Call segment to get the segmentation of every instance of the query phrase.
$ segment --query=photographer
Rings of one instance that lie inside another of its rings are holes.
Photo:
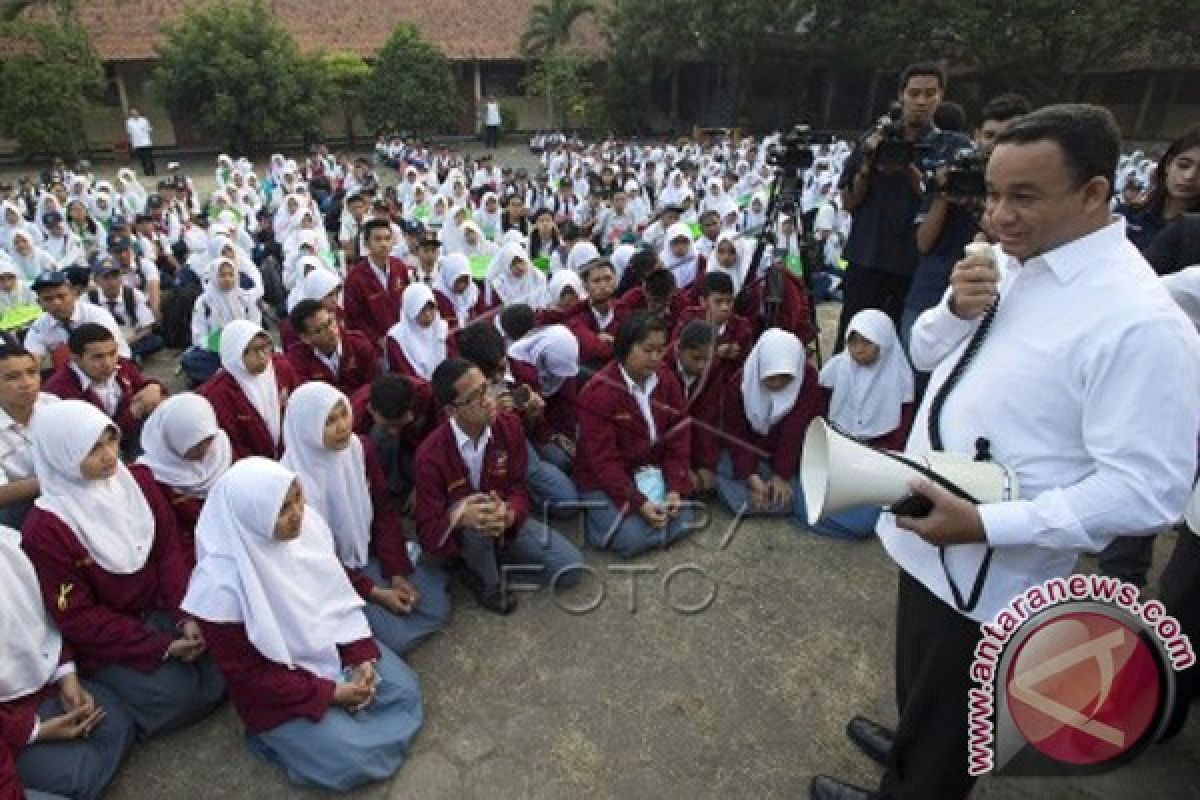
[[[944,97],[946,79],[941,67],[931,64],[918,64],[907,67],[900,78],[898,111],[861,141],[846,161],[840,186],[845,208],[853,214],[853,224],[842,256],[849,262],[844,281],[844,300],[837,338],[839,350],[849,321],[860,309],[875,308],[885,311],[899,328],[904,304],[918,259],[912,224],[920,208],[923,189],[921,172],[916,161],[919,154],[927,154],[930,159],[939,162],[941,154],[970,145],[964,135],[939,132],[932,124],[932,115]]]
[[[937,304],[947,288],[952,267],[979,230],[979,217],[984,199],[982,182],[959,193],[951,192],[949,170],[956,167],[952,164],[938,169],[928,186],[921,212],[917,217],[916,244],[919,255],[918,262],[906,300],[899,333],[906,346],[914,322],[921,313]],[[974,164],[968,163],[964,167],[985,166],[997,135],[1008,127],[1014,119],[1032,110],[1027,100],[1019,94],[1003,94],[989,101],[982,110],[980,126],[975,130]]]
[[[936,450],[971,456],[986,437],[991,458],[1017,472],[1020,499],[975,505],[926,480],[912,485],[933,507],[925,517],[882,515],[876,531],[899,570],[895,675],[900,720],[894,733],[858,716],[847,727],[851,739],[885,767],[880,795],[889,798],[965,798],[975,782],[968,774],[968,693],[972,685],[971,665],[982,628],[1026,590],[1073,571],[1079,553],[1098,550],[1114,539],[1144,535],[1178,521],[1188,500],[1196,464],[1196,439],[1200,426],[1200,339],[1108,209],[1121,139],[1112,113],[1091,105],[1058,105],[1027,114],[998,136],[987,170],[986,224],[1000,244],[985,255],[970,255],[954,265],[947,297],[916,320],[910,352],[916,368],[934,370],[905,451],[916,458]],[[822,776],[813,780],[812,798],[867,798],[868,792]]]

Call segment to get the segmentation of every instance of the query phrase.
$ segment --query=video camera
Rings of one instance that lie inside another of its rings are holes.
[[[799,171],[811,168],[815,162],[815,155],[812,149],[813,144],[829,144],[834,140],[830,134],[814,134],[810,126],[798,124],[781,137],[780,143],[769,147],[766,156],[766,161],[770,166],[779,168],[789,175],[794,175]]]
[[[981,198],[985,197],[987,192],[986,179],[986,160],[981,152],[971,147],[965,147],[954,152],[947,160],[944,165],[946,169],[945,191],[950,197]]]
[[[881,116],[874,129],[868,136],[877,132],[881,138],[872,150],[864,146],[864,154],[871,159],[874,168],[884,172],[898,172],[911,164],[915,164],[927,158],[929,154],[928,146],[909,141],[905,137],[906,129],[904,124],[902,104],[894,101],[890,106],[888,112]]]

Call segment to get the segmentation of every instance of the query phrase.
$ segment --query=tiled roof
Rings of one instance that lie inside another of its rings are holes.
[[[453,60],[508,60],[521,58],[519,43],[535,0],[265,0],[267,6],[294,34],[303,50],[349,50],[369,57],[385,42],[394,26],[403,22],[414,23],[425,37],[435,43]],[[154,60],[156,47],[162,39],[161,26],[177,19],[190,4],[171,0],[90,0],[77,5],[80,22],[86,27],[101,58],[106,61]],[[573,28],[573,47],[598,57],[604,50],[600,27],[592,15],[584,15]]]

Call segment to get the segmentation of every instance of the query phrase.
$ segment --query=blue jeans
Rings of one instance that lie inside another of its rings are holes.
[[[162,350],[164,346],[163,338],[157,334],[150,333],[135,341],[130,344],[130,349],[135,359],[140,360]]]
[[[581,498],[585,508],[585,533],[589,545],[599,550],[611,550],[622,558],[631,558],[657,547],[666,547],[697,531],[695,513],[690,509],[685,509],[665,526],[661,528],[652,527],[641,515],[638,510],[619,511],[606,493],[598,490],[583,492]]]
[[[553,517],[568,516],[577,510],[579,499],[578,490],[564,471],[549,460],[542,458],[534,447],[527,443],[527,463],[526,480],[531,500],[531,514],[539,518],[543,517],[543,508]]]
[[[725,449],[719,458],[716,471],[717,491],[718,496],[729,511],[736,515],[785,515],[793,513],[792,507],[774,503],[766,508],[750,510],[749,505],[749,491],[746,480],[735,478],[733,474],[732,460],[729,451]],[[760,460],[756,473],[765,481],[770,479],[772,472],[766,460]],[[798,477],[791,479],[794,497],[801,496]]]
[[[460,537],[460,551],[468,569],[478,577],[485,587],[498,587],[507,583],[531,581],[537,584],[568,588],[578,583],[582,576],[583,556],[577,547],[555,530],[532,518],[527,518],[511,542],[499,546],[496,539],[471,529],[462,530]]]
[[[181,367],[191,386],[198,386],[208,380],[220,367],[220,358],[218,354],[206,349],[193,346],[185,351],[181,358]]]

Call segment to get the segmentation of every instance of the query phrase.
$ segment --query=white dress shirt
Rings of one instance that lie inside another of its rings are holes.
[[[66,325],[47,313],[43,313],[34,321],[26,335],[24,346],[30,353],[39,358],[67,342],[70,331]],[[80,298],[76,302],[74,311],[71,318],[70,330],[84,323],[96,323],[102,325],[112,331],[117,341],[119,355],[124,358],[131,358],[131,351],[113,316],[105,309],[87,302]]]
[[[130,146],[135,148],[152,146],[151,133],[151,126],[148,119],[142,115],[136,118],[128,118],[126,122],[126,128],[130,141]]]
[[[651,442],[657,441],[658,433],[655,420],[652,411],[652,403],[651,396],[658,384],[658,378],[656,374],[651,374],[645,382],[644,387],[637,384],[621,365],[619,368],[629,391],[634,398],[646,422]]]
[[[1019,593],[1048,579],[1070,573],[1080,552],[1101,550],[1115,535],[1153,532],[1177,522],[1187,502],[1195,469],[1197,433],[1200,425],[1200,337],[1163,288],[1144,259],[1125,237],[1123,221],[1119,221],[1022,264],[993,248],[1002,270],[999,310],[980,351],[946,401],[940,427],[946,451],[973,456],[976,437],[987,437],[994,460],[1015,470],[1020,482],[1020,500],[979,506],[988,544],[995,549],[977,608],[966,615],[978,621],[990,620]],[[933,371],[930,382],[905,451],[917,455],[929,452],[928,408],[979,322],[959,319],[948,308],[949,291],[940,304],[919,317],[912,332],[911,357],[917,369]],[[884,546],[898,565],[952,607],[956,606],[935,546],[896,526],[892,515],[885,513],[876,527]],[[964,600],[968,599],[986,549],[982,543],[946,547],[945,562]]]
[[[484,458],[491,439],[491,432],[490,427],[486,428],[477,440],[472,440],[459,426],[455,420],[451,418],[450,422],[456,441],[459,452],[467,468],[470,483],[473,491],[480,491]]]
[[[4,409],[0,407],[0,485],[5,485],[34,476],[32,453],[33,440],[28,426],[17,422]],[[35,402],[33,414],[35,416],[38,408],[60,400],[55,396],[42,391]],[[31,425],[34,417],[31,416]]]
[[[122,390],[117,378],[116,372],[106,381],[102,383],[93,380],[72,361],[70,368],[76,375],[84,392],[91,391],[99,398],[107,415],[112,417],[115,413],[122,397]]]

